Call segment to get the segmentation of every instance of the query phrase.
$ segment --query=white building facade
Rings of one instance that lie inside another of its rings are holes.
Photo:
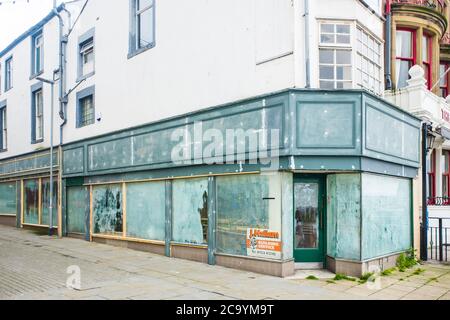
[[[284,276],[292,274],[295,268],[312,264],[351,274],[361,274],[373,265],[384,267],[395,262],[395,256],[414,245],[413,184],[419,165],[420,120],[381,99],[384,91],[384,21],[381,1],[331,0],[262,0],[192,1],[122,0],[118,1],[80,0],[59,7],[0,53],[1,79],[0,107],[2,118],[1,188],[5,189],[1,221],[20,227],[49,228],[49,158],[52,96],[50,82],[54,82],[53,111],[54,168],[55,177],[53,222],[60,236],[75,236],[106,243],[125,243],[131,247],[173,256]],[[243,150],[224,150],[224,140],[214,152],[214,161],[196,153],[196,148],[205,138],[195,136],[197,123],[224,134],[226,130],[246,130],[249,135],[271,132],[264,140],[266,156],[246,145]],[[180,163],[173,163],[174,133],[177,129],[185,132],[183,150],[189,150]],[[233,155],[235,160],[226,164],[215,159],[220,155]],[[273,164],[274,157],[278,162],[268,175],[262,162]],[[381,202],[388,208],[379,216],[374,208]],[[258,247],[258,241],[270,243],[270,249]],[[383,123],[390,123],[382,133],[377,126]],[[393,217],[387,223],[383,216]],[[371,187],[375,182],[381,190]],[[402,147],[392,151],[392,145]]]

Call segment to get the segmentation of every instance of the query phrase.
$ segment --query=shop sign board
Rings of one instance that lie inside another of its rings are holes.
[[[281,236],[280,232],[271,230],[263,229],[247,228],[247,255],[250,256],[262,258],[277,259],[281,259],[281,249],[282,245],[281,240]]]

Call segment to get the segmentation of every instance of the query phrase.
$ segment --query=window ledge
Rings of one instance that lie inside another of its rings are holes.
[[[13,89],[12,85],[11,87],[7,88],[5,88],[4,93],[5,93]]]
[[[38,140],[32,141],[31,144],[37,144],[45,142],[44,141],[44,139],[40,139]]]
[[[6,149],[0,149],[0,153],[4,153],[8,151],[7,147]]]
[[[155,47],[155,43],[153,43],[145,47],[140,48],[136,50],[130,51],[128,54],[127,58],[130,59],[137,55],[141,54],[142,53]]]
[[[95,75],[95,71],[94,71],[90,73],[85,75],[79,76],[77,77],[76,82],[80,82]]]
[[[78,125],[77,124],[76,129],[80,129],[89,127],[95,125],[95,121],[94,123],[86,125]]]
[[[30,80],[32,80],[41,75],[45,72],[43,70],[35,74],[32,74],[29,79]]]

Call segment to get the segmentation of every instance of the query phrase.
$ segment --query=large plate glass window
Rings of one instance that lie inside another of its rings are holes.
[[[98,234],[114,235],[123,236],[123,217],[122,194],[122,185],[109,185],[107,186],[95,186],[93,189],[93,233]]]

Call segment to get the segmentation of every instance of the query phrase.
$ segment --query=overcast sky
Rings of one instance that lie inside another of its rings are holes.
[[[0,51],[2,50],[20,35],[42,19],[51,11],[53,4],[53,0],[0,0]],[[57,0],[58,4],[62,2],[61,0]]]

